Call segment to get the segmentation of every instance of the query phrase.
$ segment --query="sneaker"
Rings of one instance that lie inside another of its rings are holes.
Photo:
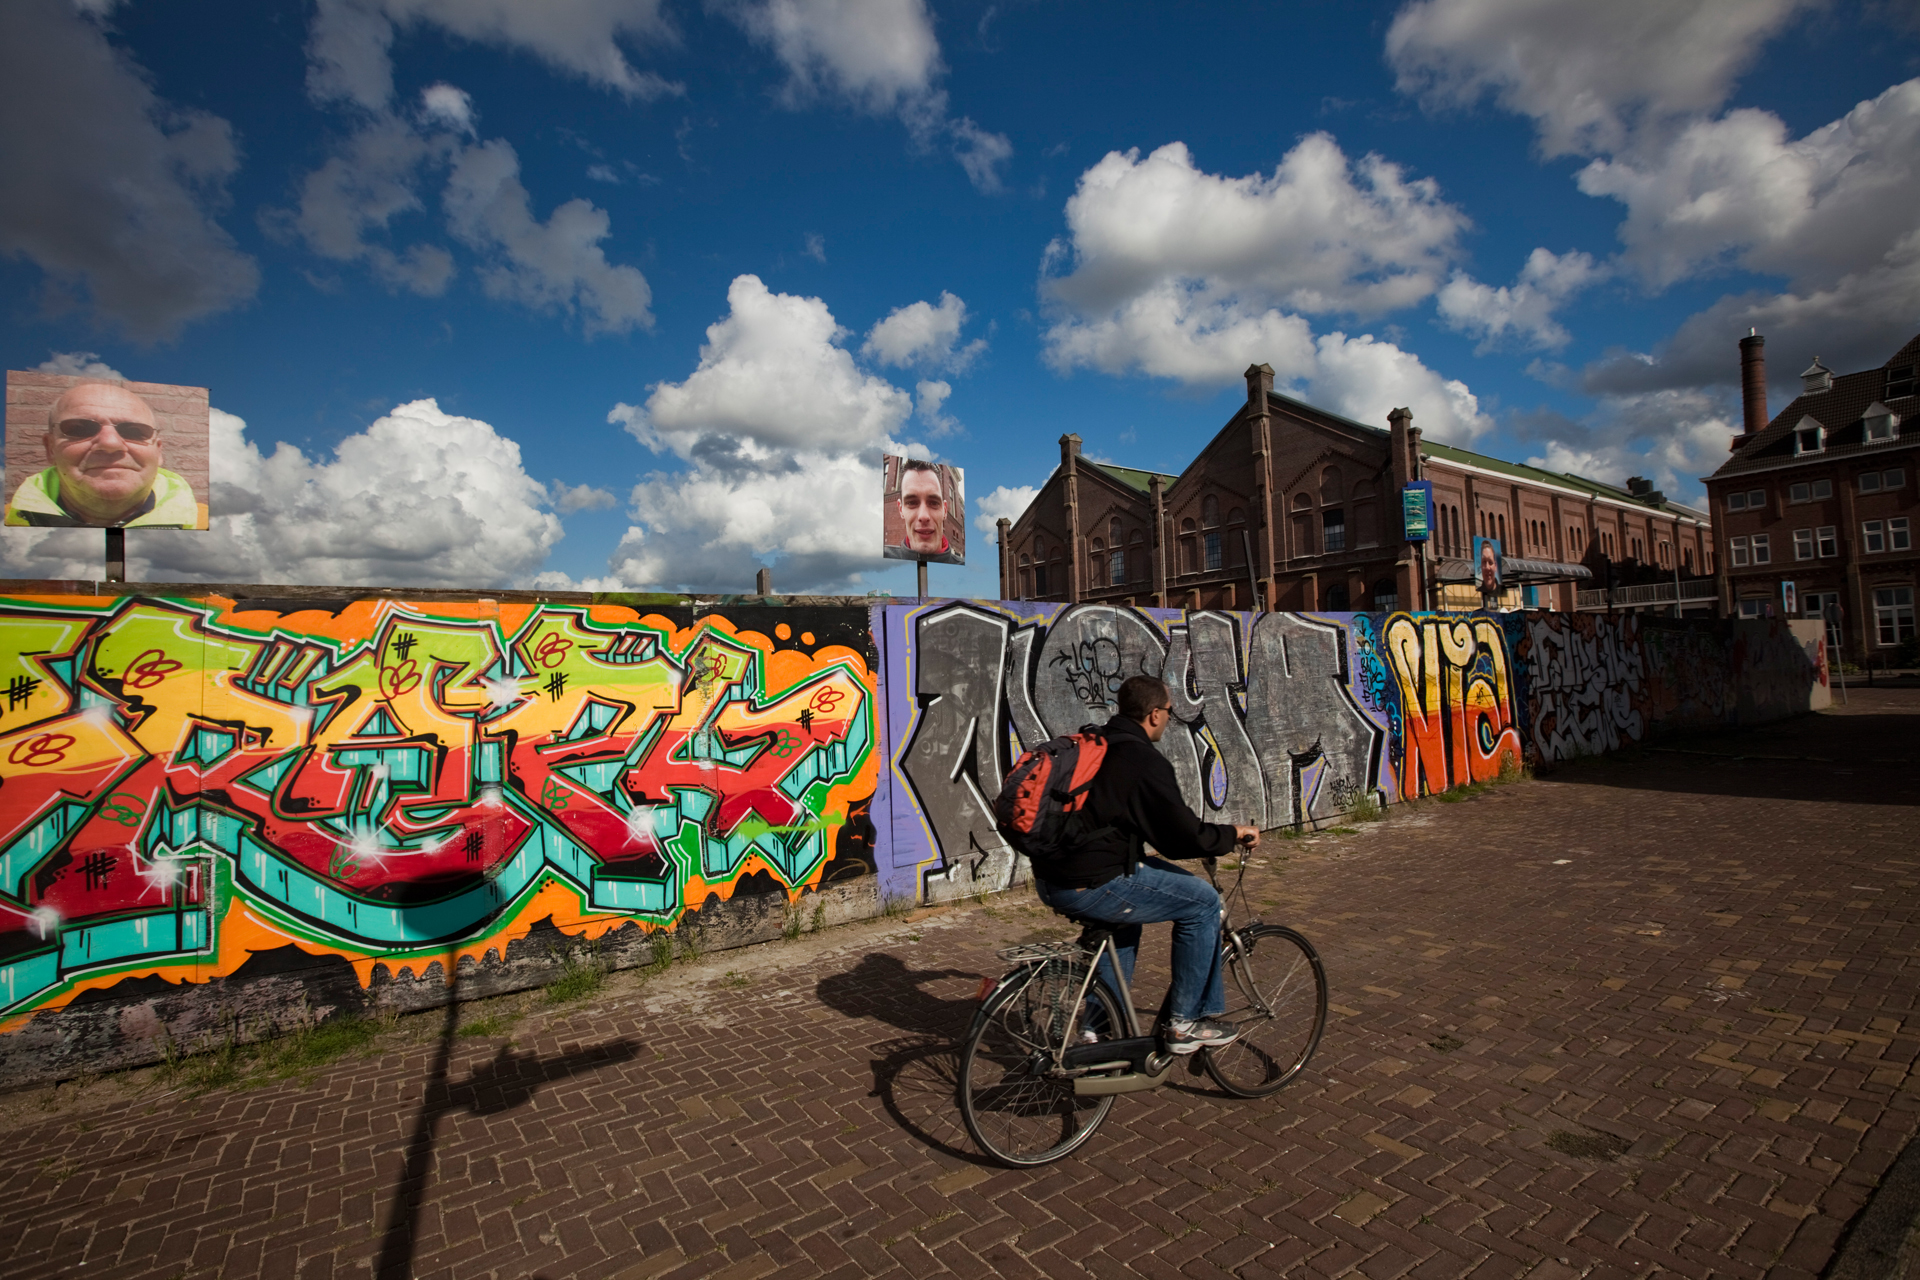
[[[1177,1055],[1189,1055],[1200,1049],[1223,1047],[1238,1038],[1241,1030],[1233,1024],[1213,1018],[1202,1018],[1191,1022],[1170,1021],[1163,1035],[1163,1040],[1168,1050]]]

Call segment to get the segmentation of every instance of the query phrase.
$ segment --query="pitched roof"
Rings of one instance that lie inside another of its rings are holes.
[[[1168,486],[1177,477],[1171,474],[1119,466],[1114,464],[1095,462],[1082,456],[1079,460],[1082,464],[1095,468],[1117,481],[1144,494],[1150,492],[1150,478],[1157,473]]]
[[[1574,489],[1592,496],[1678,514],[1703,517],[1705,513],[1662,497],[1657,502],[1622,488],[1572,473],[1555,472],[1525,464],[1513,463],[1424,439],[1421,443],[1422,451],[1434,458],[1514,476],[1519,479]]]
[[[1793,433],[1803,418],[1811,417],[1825,428],[1822,458],[1854,454],[1920,440],[1920,406],[1910,394],[1888,404],[1902,419],[1894,442],[1866,443],[1862,414],[1876,401],[1884,402],[1889,369],[1920,364],[1920,335],[1914,336],[1881,367],[1833,376],[1831,390],[1797,396],[1759,432],[1739,442],[1731,457],[1712,474],[1714,478],[1767,469],[1795,460]]]

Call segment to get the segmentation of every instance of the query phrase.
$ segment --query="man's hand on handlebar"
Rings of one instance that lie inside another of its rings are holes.
[[[1260,831],[1258,827],[1253,825],[1237,825],[1235,828],[1237,844],[1248,849],[1256,848],[1260,841]]]

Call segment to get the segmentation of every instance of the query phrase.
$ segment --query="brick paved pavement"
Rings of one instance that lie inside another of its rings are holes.
[[[653,979],[621,974],[593,1002],[556,1010],[533,1004],[506,1037],[449,1036],[439,1014],[404,1020],[370,1057],[337,1062],[308,1081],[189,1097],[154,1072],[0,1099],[12,1148],[0,1210],[6,1276],[792,1277],[1366,1275],[1813,1276],[1917,1125],[1916,882],[1920,880],[1919,692],[1856,691],[1844,712],[1595,761],[1456,804],[1420,804],[1355,834],[1269,843],[1254,894],[1315,938],[1327,959],[1337,1007],[1318,1057],[1300,1082],[1265,1102],[1233,1102],[1199,1076],[1120,1101],[1082,1156],[1038,1172],[981,1166],[956,1123],[946,1049],[999,945],[1062,928],[1023,898],[718,955]],[[465,1007],[466,1022],[514,1004]]]

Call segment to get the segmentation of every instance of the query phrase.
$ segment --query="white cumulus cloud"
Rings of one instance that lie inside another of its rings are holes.
[[[1800,287],[1830,282],[1844,273],[1872,268],[1920,225],[1920,78],[1899,83],[1797,141],[1790,138],[1783,120],[1769,112],[1745,108],[1687,125],[1669,145],[1649,157],[1592,161],[1578,176],[1581,191],[1620,200],[1629,212],[1619,231],[1626,260],[1658,287],[1715,267],[1734,266],[1785,277]]]
[[[382,116],[369,122],[338,145],[335,153],[302,180],[297,210],[268,210],[261,219],[265,229],[283,240],[298,236],[315,253],[334,262],[365,262],[383,283],[428,297],[443,293],[456,271],[451,254],[440,245],[419,241],[399,249],[381,241],[397,218],[426,211],[419,190],[423,166],[443,163],[456,142],[451,134],[424,135],[398,117]]]
[[[656,383],[642,405],[617,404],[608,416],[649,447],[686,462],[682,470],[645,475],[631,492],[632,525],[610,562],[610,572],[624,582],[671,588],[743,589],[759,566],[770,565],[782,592],[850,587],[862,571],[880,567],[881,451],[914,448],[894,441],[916,409],[908,392],[859,368],[844,344],[849,336],[822,299],[771,292],[756,276],[742,275],[728,289],[729,313],[709,328],[698,365],[684,381]],[[938,408],[946,396],[930,398],[923,384],[922,404]]]
[[[1416,355],[1366,333],[1353,338],[1337,331],[1319,337],[1315,343],[1313,364],[1304,376],[1304,400],[1376,427],[1386,427],[1388,414],[1394,407],[1410,407],[1423,434],[1444,442],[1465,444],[1494,427],[1493,420],[1480,409],[1477,396],[1460,380],[1447,378],[1425,365]]]
[[[729,315],[708,328],[698,367],[683,383],[658,383],[642,408],[620,403],[610,415],[650,448],[668,448],[682,457],[764,459],[774,450],[847,450],[873,447],[897,430],[913,412],[910,395],[885,380],[860,371],[843,343],[847,335],[821,298],[772,293],[756,275],[741,275],[728,290]]]
[[[1728,439],[1737,426],[1723,396],[1688,388],[1602,397],[1594,412],[1577,421],[1549,413],[1517,416],[1514,423],[1523,435],[1543,442],[1545,451],[1527,459],[1534,466],[1581,475],[1618,485],[1633,474],[1647,477],[1669,497],[1682,502],[1700,503],[1704,494],[1699,480],[1725,461]]]
[[[428,399],[402,404],[338,445],[331,459],[311,458],[284,441],[268,454],[247,438],[244,420],[216,408],[211,412],[212,482],[210,532],[145,530],[128,540],[130,577],[144,580],[469,587],[515,585],[537,570],[562,534],[561,522],[545,508],[546,491],[524,471],[518,444],[483,421],[446,413]],[[16,529],[0,536],[0,560],[14,576],[96,577],[100,568],[100,536],[91,530]]]
[[[922,300],[896,309],[871,328],[862,347],[862,355],[883,364],[902,367],[918,365],[962,372],[987,348],[985,338],[959,346],[959,338],[969,316],[964,301],[950,292],[943,291],[937,306]]]
[[[1718,109],[1765,42],[1816,0],[1610,0],[1604,4],[1567,3],[1563,0],[1416,0],[1400,9],[1386,35],[1386,53],[1400,89],[1433,108],[1468,108],[1490,94],[1504,108],[1534,119],[1543,152],[1549,156],[1619,151],[1642,139],[1657,139],[1673,122]]]
[[[976,189],[993,193],[1003,188],[1000,169],[1014,154],[1009,138],[978,126],[970,117],[950,117],[947,94],[937,84],[946,71],[930,12],[924,0],[717,0],[716,5],[776,58],[788,75],[779,97],[786,106],[797,109],[822,98],[836,99],[873,114],[898,114],[919,146],[929,147],[944,138]]]
[[[627,58],[620,41],[662,44],[676,39],[659,0],[542,0],[538,5],[515,0],[318,0],[309,33],[307,89],[318,101],[345,100],[374,111],[385,109],[393,93],[392,47],[396,27],[432,26],[470,41],[530,52],[551,66],[632,99],[647,100],[684,91],[652,71],[636,70]]]
[[[1439,315],[1451,328],[1481,339],[1478,350],[1483,353],[1506,344],[1552,350],[1564,347],[1572,337],[1554,317],[1553,312],[1573,294],[1608,275],[1608,269],[1581,250],[1558,256],[1544,248],[1535,248],[1512,286],[1492,287],[1457,272],[1440,291],[1436,299]]]
[[[580,314],[587,334],[652,327],[650,286],[637,268],[609,263],[600,244],[611,234],[608,214],[582,198],[558,206],[544,223],[533,216],[528,192],[520,180],[518,155],[507,141],[497,139],[463,149],[455,158],[444,196],[449,226],[454,235],[486,258],[479,275],[490,296],[517,301],[535,309]]]
[[[216,220],[226,204],[226,185],[239,166],[239,146],[226,119],[159,99],[140,66],[108,43],[99,26],[63,0],[10,0],[0,7],[0,136],[0,255],[24,258],[43,271],[53,291],[81,293],[99,318],[143,339],[171,337],[190,321],[236,307],[255,295],[259,270]]]
[[[1328,408],[1377,425],[1395,405],[1410,405],[1424,428],[1449,439],[1470,439],[1492,426],[1465,384],[1443,377],[1390,341],[1338,332],[1315,336],[1308,314],[1374,315],[1422,302],[1438,289],[1468,222],[1429,179],[1409,179],[1399,167],[1375,155],[1351,163],[1329,134],[1303,137],[1271,174],[1231,177],[1202,172],[1183,143],[1167,144],[1144,158],[1137,151],[1109,154],[1085,173],[1067,207],[1068,237],[1047,250],[1042,288],[1049,312],[1045,359],[1060,372],[1084,366],[1111,373],[1135,371],[1203,387],[1231,383],[1252,363],[1269,363],[1281,384]]]
[[[51,353],[49,359],[36,366],[39,372],[96,379],[125,380],[127,376],[102,360],[96,352],[78,352]]]
[[[1038,495],[1038,487],[1030,485],[1012,486],[1001,485],[983,495],[975,501],[974,528],[990,536],[997,535],[997,522],[1001,517],[1016,521]]]

